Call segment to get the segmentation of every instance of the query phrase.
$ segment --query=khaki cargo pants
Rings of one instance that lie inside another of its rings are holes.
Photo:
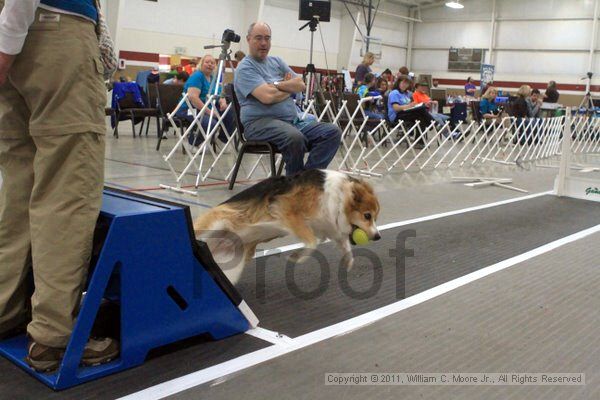
[[[54,347],[63,347],[67,344],[74,324],[89,263],[94,229],[100,208],[103,183],[105,118],[104,109],[106,94],[94,24],[81,18],[38,9],[35,21],[29,31],[24,47],[10,70],[7,82],[0,87],[0,170],[2,177],[0,185],[0,335],[28,320],[27,273],[32,266],[35,288],[31,301],[32,320],[26,330],[37,342]],[[0,0],[0,9],[5,3]]]

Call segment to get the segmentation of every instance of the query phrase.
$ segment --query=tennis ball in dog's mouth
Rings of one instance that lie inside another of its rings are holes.
[[[359,228],[355,228],[352,234],[352,238],[354,242],[358,245],[364,245],[368,243],[369,239],[367,233],[363,230]]]

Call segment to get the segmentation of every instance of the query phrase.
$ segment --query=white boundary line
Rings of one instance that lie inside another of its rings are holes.
[[[552,189],[551,191],[542,192],[533,194],[481,205],[435,214],[398,222],[391,223],[384,225],[378,227],[380,231],[391,229],[398,227],[412,224],[446,217],[489,208],[535,198],[555,193]],[[280,254],[289,251],[298,249],[303,247],[303,243],[296,243],[292,244],[256,252],[255,258],[259,258],[274,254]]]
[[[222,363],[148,388],[121,398],[120,400],[135,400],[160,399],[249,368],[264,362],[323,341],[346,334],[421,303],[449,292],[462,286],[538,256],[585,237],[600,232],[600,224],[546,244],[537,248],[492,265],[432,288],[410,297],[350,319],[286,341],[282,344],[276,344]]]

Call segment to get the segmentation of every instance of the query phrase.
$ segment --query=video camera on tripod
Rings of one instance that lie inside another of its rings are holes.
[[[231,61],[230,50],[229,50],[231,43],[239,43],[241,39],[240,35],[236,34],[234,30],[230,29],[225,29],[222,35],[221,44],[219,45],[212,45],[204,46],[204,49],[220,48],[221,52],[218,59],[217,74],[216,79],[212,80],[209,92],[214,95],[218,95],[223,82],[223,76],[225,68],[225,64],[227,63],[233,72],[235,70]],[[211,118],[214,111],[214,109],[211,109]]]
[[[233,29],[225,29],[224,33],[223,31],[222,40],[221,38],[222,43],[227,42],[231,43],[231,42],[235,43],[239,43],[241,39],[240,35],[236,34]]]
[[[306,72],[307,76],[306,83],[306,92],[304,96],[304,105],[308,104],[309,99],[313,97],[316,84],[315,79],[316,68],[313,63],[313,52],[314,34],[320,22],[329,22],[331,13],[331,2],[328,0],[299,0],[299,20],[309,21],[298,29],[302,30],[308,26],[311,32],[311,36],[309,58],[309,62],[306,67]]]

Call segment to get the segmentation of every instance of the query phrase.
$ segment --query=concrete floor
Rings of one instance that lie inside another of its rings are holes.
[[[486,291],[473,284],[460,290],[472,292],[464,299],[452,292],[420,306],[388,318],[341,338],[332,339],[231,376],[216,383],[208,384],[174,396],[181,399],[242,397],[247,399],[274,398],[468,398],[597,398],[599,364],[588,358],[599,343],[589,335],[600,328],[598,321],[599,297],[592,295],[588,284],[585,289],[590,296],[576,299],[573,307],[594,305],[589,310],[589,323],[582,324],[579,339],[570,341],[574,349],[589,349],[585,371],[592,380],[587,388],[571,391],[522,391],[508,387],[495,392],[475,387],[415,388],[409,391],[393,388],[325,387],[322,376],[324,372],[373,370],[394,372],[458,370],[485,371],[508,369],[515,371],[540,370],[547,364],[553,371],[578,372],[578,364],[571,359],[561,362],[569,351],[552,353],[556,360],[550,364],[547,355],[552,346],[546,342],[542,346],[530,341],[529,362],[511,363],[511,357],[519,360],[519,347],[510,349],[513,353],[468,352],[468,325],[454,325],[457,330],[462,326],[462,333],[456,333],[444,344],[436,339],[442,332],[421,336],[425,323],[420,315],[427,315],[442,327],[448,326],[453,317],[445,311],[451,309],[464,311],[471,319],[463,324],[478,324],[477,314],[473,314],[468,304],[484,304],[492,309],[496,299],[510,301],[507,295],[526,296],[528,287],[522,282],[534,282],[534,278],[509,277],[512,272],[504,271],[501,276],[491,275],[477,285],[503,286],[510,292],[481,296]],[[369,178],[380,198],[381,210],[379,225],[521,197],[525,194],[495,187],[474,189],[450,181],[453,176],[489,176],[513,178],[513,185],[527,190],[531,194],[552,190],[557,169],[526,164],[525,168],[489,163],[459,168],[403,172],[396,170],[382,178]],[[245,172],[241,171],[234,191],[229,191],[223,178],[233,161],[233,155],[226,155],[226,160],[216,168],[212,177],[203,182],[196,196],[160,189],[159,184],[176,185],[175,179],[163,157],[176,143],[171,133],[159,152],[155,151],[156,135],[151,126],[149,137],[132,137],[130,125],[123,122],[118,140],[107,131],[106,143],[105,181],[107,185],[189,205],[193,218],[265,176],[265,172],[259,169],[249,182],[245,182]],[[578,286],[598,281],[598,263],[592,260],[600,255],[596,244],[599,236],[595,235],[584,242],[557,250],[527,265],[528,274],[536,274],[534,267],[552,266],[545,281],[535,283],[536,292],[527,298],[528,303],[535,304],[535,296],[550,298],[555,292],[567,297],[581,289],[576,285],[561,290],[562,266],[569,263],[577,269]],[[375,337],[377,342],[405,348],[430,348],[426,362],[412,362],[422,357],[413,351],[388,354],[385,347],[368,345]],[[575,326],[583,315],[567,318],[570,307],[560,307],[555,310],[559,326],[551,329],[565,329],[565,335],[576,334],[566,329]],[[515,332],[514,341],[541,334],[542,321]],[[522,315],[505,311],[503,324],[522,324]],[[494,330],[493,324],[471,331],[471,340]],[[264,249],[296,242],[292,237],[270,242]],[[176,151],[173,162],[180,169],[185,160],[181,152]],[[577,160],[582,163],[599,163],[600,157],[590,156]],[[246,174],[256,156],[249,155],[244,165]],[[558,158],[540,163],[549,166],[558,164]],[[194,184],[194,175],[189,175],[182,184]],[[582,247],[586,250],[585,259],[577,257]],[[600,173],[594,172],[586,176],[600,178]],[[344,348],[356,348],[346,355]],[[105,394],[97,398],[112,398]]]

